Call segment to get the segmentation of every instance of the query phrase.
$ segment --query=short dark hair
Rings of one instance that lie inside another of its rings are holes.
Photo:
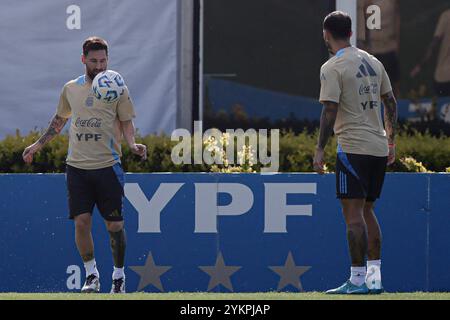
[[[350,38],[351,34],[352,21],[350,16],[346,13],[341,11],[334,11],[326,16],[323,23],[323,29],[330,32],[334,39],[339,40],[344,40]]]
[[[106,51],[106,55],[108,55],[108,46],[107,41],[99,37],[94,36],[86,39],[83,44],[83,55],[86,56],[88,55],[89,51],[101,50],[105,50]]]

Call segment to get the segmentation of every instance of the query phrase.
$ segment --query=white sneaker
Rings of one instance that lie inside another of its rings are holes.
[[[82,288],[81,291],[83,293],[96,293],[100,292],[100,284],[98,275],[92,274],[88,276],[87,277],[85,283]]]
[[[365,281],[368,288],[370,294],[379,294],[385,291],[382,285],[381,278],[381,273],[380,268],[379,268],[375,266],[372,266],[368,268],[366,277]]]
[[[125,293],[125,278],[124,277],[117,279],[113,279],[112,287],[110,293],[113,294],[121,293]]]

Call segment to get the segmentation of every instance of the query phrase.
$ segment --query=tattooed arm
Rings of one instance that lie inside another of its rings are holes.
[[[61,131],[68,120],[69,119],[61,117],[56,114],[52,119],[50,124],[48,128],[44,134],[33,144],[27,147],[24,151],[22,155],[24,160],[28,165],[32,162],[34,154],[42,149],[43,146],[61,132]]]
[[[388,165],[392,164],[395,160],[395,138],[397,119],[397,102],[392,92],[391,91],[381,96],[384,106],[384,119],[385,127],[388,139],[389,147]]]
[[[320,174],[324,174],[324,150],[327,143],[332,134],[337,114],[338,108],[338,104],[334,102],[324,101],[320,122],[320,129],[318,143],[313,162],[314,170]]]
[[[386,94],[382,96],[382,98],[384,105],[384,118],[385,126],[388,138],[389,144],[394,144],[395,140],[395,129],[397,121],[397,102],[394,96],[392,90]]]
[[[338,104],[334,102],[325,101],[323,103],[323,107],[320,122],[320,130],[318,144],[318,149],[324,149],[327,143],[329,138],[332,134],[337,114]]]
[[[68,119],[55,115],[52,119],[50,124],[47,130],[40,138],[37,142],[41,147],[51,140],[57,135],[59,134],[68,120]]]

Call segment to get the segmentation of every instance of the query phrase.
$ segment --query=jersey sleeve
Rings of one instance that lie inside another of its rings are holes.
[[[392,89],[391,83],[389,77],[383,65],[381,63],[382,69],[382,73],[380,90],[380,94],[383,95],[393,90]]]
[[[125,90],[118,103],[117,109],[118,119],[121,121],[127,121],[132,120],[135,116],[134,106],[129,93],[128,88],[125,88]]]
[[[321,69],[321,73],[320,78],[321,85],[319,101],[322,102],[329,101],[339,103],[342,90],[342,86],[340,74],[335,68],[331,68],[327,66],[323,66]]]
[[[71,108],[67,98],[67,94],[66,92],[67,88],[68,87],[64,86],[63,90],[62,90],[57,108],[56,114],[61,117],[66,119],[71,117],[72,111],[71,113]]]
[[[434,37],[437,37],[442,38],[444,35],[448,23],[450,23],[450,14],[443,13],[440,17],[434,34]]]

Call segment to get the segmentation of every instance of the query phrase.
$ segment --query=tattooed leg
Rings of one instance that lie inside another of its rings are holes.
[[[366,202],[364,209],[364,220],[366,221],[368,233],[368,260],[379,260],[381,257],[381,247],[382,239],[381,230],[377,219],[373,210],[373,202]]]
[[[353,223],[347,226],[347,237],[350,255],[351,256],[352,266],[365,266],[365,258],[367,251],[368,242],[367,231],[365,224],[361,223]]]
[[[118,231],[112,229],[114,228],[108,228],[108,230],[110,237],[110,244],[113,257],[114,261],[114,266],[117,268],[123,268],[124,264],[125,257],[126,243],[126,235],[125,230],[123,227]]]
[[[343,211],[347,227],[347,236],[349,251],[351,258],[352,266],[365,266],[365,261],[368,245],[368,240],[367,227],[363,215],[364,204],[365,200],[363,199],[342,199],[341,202],[343,207]]]

